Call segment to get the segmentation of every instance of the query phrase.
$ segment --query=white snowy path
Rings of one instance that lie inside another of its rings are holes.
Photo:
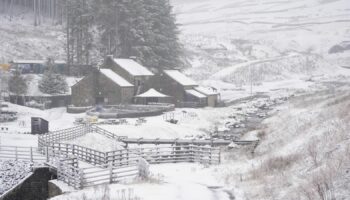
[[[135,193],[140,196],[147,200],[161,199],[174,200],[187,200],[191,199],[210,200],[229,200],[229,196],[226,192],[221,189],[210,189],[212,188],[221,187],[221,186],[212,174],[212,170],[216,167],[204,168],[202,165],[185,163],[174,164],[151,165],[151,173],[157,178],[164,183],[160,185],[156,184],[143,184],[135,186]]]

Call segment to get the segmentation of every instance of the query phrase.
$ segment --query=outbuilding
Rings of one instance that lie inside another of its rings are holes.
[[[196,87],[194,89],[199,92],[203,94],[207,97],[207,106],[213,107],[217,106],[218,102],[220,97],[218,92],[213,88],[207,88],[200,86]]]

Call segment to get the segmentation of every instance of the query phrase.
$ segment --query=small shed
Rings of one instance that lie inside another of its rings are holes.
[[[47,120],[37,117],[32,117],[31,120],[31,134],[44,134],[49,132],[49,124]]]
[[[171,101],[171,97],[162,93],[159,92],[153,88],[152,88],[147,91],[139,95],[135,96],[135,102],[141,104],[146,104],[146,105],[150,103],[170,103]]]

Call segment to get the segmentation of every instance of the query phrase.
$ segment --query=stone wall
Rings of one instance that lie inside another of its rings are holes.
[[[157,74],[157,75],[151,79],[151,85],[153,85],[155,89],[161,92],[162,93],[170,96],[174,98],[172,103],[178,106],[182,104],[180,103],[186,101],[186,95],[185,90],[194,88],[194,86],[184,86],[175,81],[167,75],[165,73]]]
[[[56,177],[55,176],[52,172],[50,172],[49,168],[43,168],[45,167],[41,168],[37,168],[35,169],[33,174],[22,183],[8,193],[2,198],[0,200],[46,200],[48,197],[48,181]]]
[[[96,79],[95,81],[96,72],[94,72],[84,78],[72,87],[72,91],[71,100],[72,105],[81,107],[90,106],[96,104],[95,93],[96,95],[96,87],[95,89],[96,83],[95,85]]]
[[[109,105],[125,104],[132,103],[133,96],[134,92],[134,87],[121,87],[116,84],[111,80],[104,76],[100,75],[98,80],[99,84],[98,92],[97,93],[97,97],[105,99],[104,100],[104,104]]]

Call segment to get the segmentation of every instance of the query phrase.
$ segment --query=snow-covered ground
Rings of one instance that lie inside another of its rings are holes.
[[[132,188],[136,196],[146,199],[187,199],[230,199],[230,193],[237,199],[321,199],[321,195],[333,196],[337,199],[350,199],[350,181],[349,141],[350,69],[342,68],[350,64],[350,51],[328,55],[329,48],[349,39],[350,27],[350,5],[348,0],[299,0],[291,1],[257,0],[172,0],[180,26],[181,33],[180,37],[186,48],[192,67],[184,71],[202,85],[218,88],[224,101],[229,102],[255,94],[264,94],[274,98],[295,96],[279,107],[276,115],[266,119],[260,129],[246,134],[241,139],[259,138],[261,141],[253,157],[248,149],[236,147],[224,153],[223,164],[207,168],[194,164],[168,164],[151,166],[152,178],[149,182],[139,182],[127,185],[116,184],[54,198],[59,200],[72,199],[82,199],[83,192],[88,199],[98,199],[108,187],[112,198],[121,189]],[[228,116],[238,113],[237,106],[242,107],[247,110],[253,109],[253,101],[222,108],[177,109],[171,114],[146,118],[146,123],[135,127],[136,119],[127,119],[128,125],[101,125],[101,127],[121,136],[151,138],[192,138],[206,133],[216,127],[222,128],[226,122],[234,122]],[[0,59],[6,62],[8,58],[44,58],[51,53],[61,58],[63,50],[61,27],[30,27],[25,21],[11,22],[0,21],[0,30],[4,37],[0,37]],[[10,129],[11,134],[0,134],[1,144],[31,146],[37,144],[37,137],[13,133],[18,131],[27,133],[30,129],[30,117],[35,115],[50,120],[50,131],[72,127],[76,117],[87,117],[83,114],[67,114],[64,107],[42,111],[10,104],[10,108],[19,113],[19,121],[0,124]],[[117,145],[102,136],[89,135],[71,142],[93,147],[102,151],[113,149]],[[178,120],[178,124],[167,123],[164,118],[173,116]],[[34,34],[43,34],[42,39]]]

